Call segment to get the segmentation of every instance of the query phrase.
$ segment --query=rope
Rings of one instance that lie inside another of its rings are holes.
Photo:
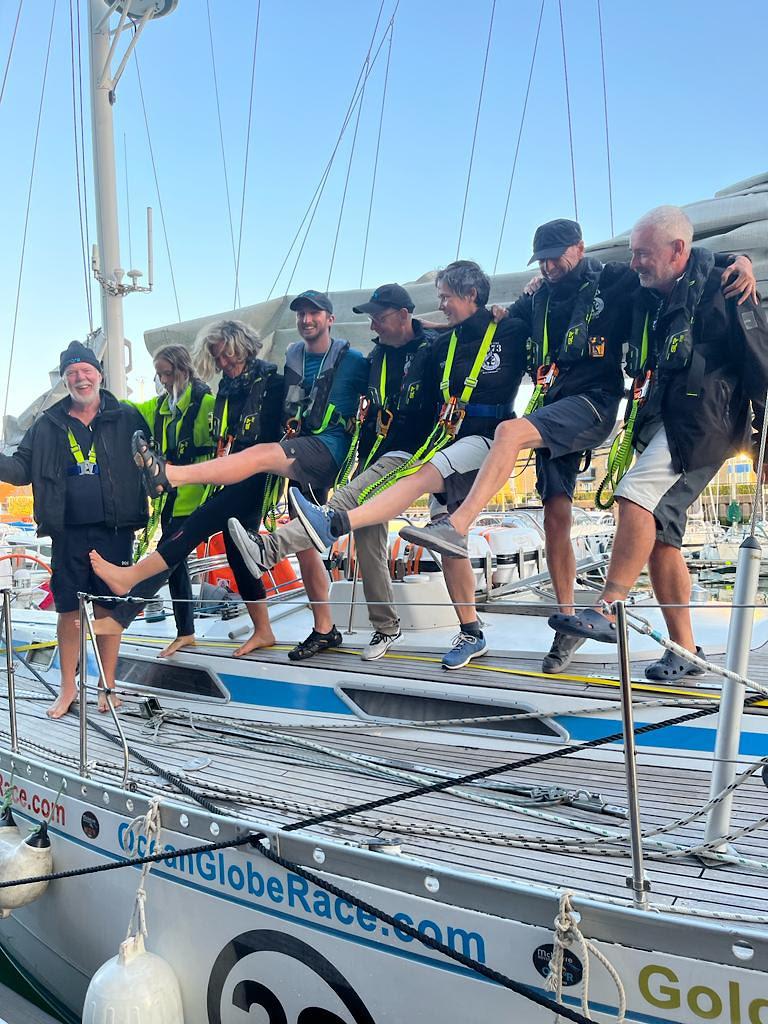
[[[350,150],[334,240],[331,255],[325,291],[329,292],[330,284],[346,199],[360,121],[364,100],[366,84],[370,70],[369,65],[371,52],[381,17],[385,0],[381,0],[364,67],[366,71],[361,88],[351,146]]]
[[[506,198],[495,259],[493,273],[496,274],[506,224],[512,188],[520,150],[522,136],[530,93],[544,10],[545,0],[541,0],[532,57],[528,77],[521,117]]]
[[[206,0],[209,39],[214,91],[216,106],[223,171],[226,201],[236,287],[235,298],[235,307],[239,302],[238,269],[238,263],[235,244],[231,202],[228,177],[225,146],[224,142],[218,81],[212,31],[212,26],[210,6],[210,0]]]
[[[146,896],[145,884],[152,864],[148,862],[142,866],[140,879],[136,894],[134,908],[129,923],[125,939],[126,942],[140,934],[144,939],[148,935],[145,912]],[[130,824],[128,830],[136,835],[140,827],[147,840],[147,849],[152,849],[152,844],[157,842],[161,829],[159,806],[159,798],[155,797],[151,800],[146,815],[135,818]]]
[[[168,261],[172,287],[178,320],[181,321],[181,316],[169,241],[163,204],[161,195],[148,118],[144,97],[137,50],[134,50],[133,54],[144,121],[155,187],[157,196],[163,234]]]
[[[85,243],[84,249],[87,258],[87,244],[90,237],[88,191],[88,180],[86,172],[86,167],[84,121],[83,79],[82,68],[81,21],[80,0],[76,0],[77,73],[79,102],[79,122],[81,173],[83,200],[84,229]],[[90,330],[93,334],[93,287],[91,274],[88,272],[88,307]]]
[[[9,354],[9,358],[4,400],[2,424],[0,424],[0,431],[4,436],[14,355],[25,255],[33,186],[41,122],[48,72],[55,18],[58,0],[54,0],[52,8],[41,89],[37,116],[32,159],[27,196],[17,285]]]
[[[604,47],[602,16],[602,5],[601,0],[597,0],[597,9],[599,32],[602,83],[605,130],[608,189],[610,224],[611,236],[615,234],[614,224],[613,193],[611,159],[609,136],[609,128],[608,109]]]
[[[285,290],[286,295],[294,276],[323,192],[339,147],[356,105],[362,81],[371,73],[386,38],[385,33],[372,59],[369,62],[370,48],[364,61],[332,152],[301,221],[297,229],[267,296],[267,302],[276,288],[281,275],[300,236],[305,223],[309,219],[299,252]],[[388,25],[392,25],[399,4],[398,0]]]
[[[583,1014],[589,1018],[589,983],[590,979],[589,956],[594,956],[604,967],[616,986],[618,999],[618,1014],[616,1024],[624,1024],[627,1004],[625,990],[621,977],[605,955],[590,941],[585,938],[579,927],[571,904],[572,892],[566,890],[560,894],[559,910],[554,922],[554,937],[553,952],[546,984],[547,991],[553,991],[558,1002],[562,1001],[562,981],[564,954],[568,944],[574,943],[578,946],[583,969],[582,999],[581,1004]],[[560,1019],[558,1014],[556,1022]]]
[[[8,56],[5,67],[2,82],[0,86],[0,103],[1,105],[4,94],[15,43],[17,31],[19,23],[23,0],[19,0],[18,7],[11,40]]]
[[[380,149],[383,121],[386,99],[392,48],[394,14],[388,28],[388,46],[379,120],[375,155],[368,210],[359,285],[362,289],[369,236]]]
[[[69,0],[70,45],[73,129],[77,198],[82,261],[83,265],[85,298],[90,332],[93,332],[93,324],[91,282],[88,261],[87,235],[85,231],[82,187],[80,169],[80,153],[82,145],[78,130],[78,120],[76,76],[79,72],[79,67],[76,63],[73,0]],[[79,30],[79,10],[78,12],[78,32]]]
[[[568,127],[570,156],[572,175],[573,198],[574,204],[574,217],[578,222],[578,213],[575,166],[571,112],[569,83],[567,65],[562,0],[558,0],[560,28],[563,62],[566,104]]]
[[[487,70],[488,60],[492,37],[492,30],[495,16],[496,0],[493,0],[488,30],[480,88],[478,99],[468,168],[456,250],[455,259],[459,259],[464,223],[474,159],[478,129]]]
[[[261,0],[257,0],[256,21],[252,58],[251,76],[244,166],[239,228],[235,266],[235,284],[233,306],[237,306],[239,291],[239,274],[246,194],[251,132],[256,63],[257,49],[259,35]]]

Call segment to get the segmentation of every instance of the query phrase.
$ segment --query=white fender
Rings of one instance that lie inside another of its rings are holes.
[[[52,849],[46,823],[42,823],[39,830],[31,834],[25,839],[19,839],[14,843],[4,843],[0,855],[0,882],[52,873],[53,867]],[[8,888],[0,889],[0,910],[9,911],[23,906],[33,901],[43,893],[49,884],[48,880]]]
[[[122,942],[118,955],[102,965],[93,977],[86,993],[82,1024],[183,1024],[183,1009],[178,981],[170,965],[161,957],[145,950],[143,936],[139,934]]]
[[[0,851],[6,843],[15,846],[21,837],[10,807],[8,807],[4,813],[0,817]]]

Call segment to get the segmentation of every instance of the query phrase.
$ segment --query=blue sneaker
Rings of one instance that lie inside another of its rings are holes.
[[[321,553],[331,546],[336,539],[331,532],[330,527],[333,511],[328,505],[318,506],[309,501],[297,487],[289,487],[289,493],[290,500],[297,517],[307,533],[314,547]]]
[[[479,637],[461,631],[452,642],[452,649],[443,656],[442,667],[450,670],[463,668],[472,660],[485,655],[488,651],[487,642],[483,636]]]

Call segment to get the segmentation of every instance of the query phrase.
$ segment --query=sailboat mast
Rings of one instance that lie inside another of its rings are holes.
[[[93,161],[95,186],[97,233],[99,257],[103,275],[108,279],[121,267],[120,259],[113,116],[114,93],[107,65],[110,54],[109,18],[105,16],[106,8],[103,0],[89,0],[89,59],[91,94]],[[122,294],[113,294],[102,286],[101,292],[102,328],[106,341],[104,364],[107,388],[118,398],[125,398],[127,393],[124,350],[125,344]]]

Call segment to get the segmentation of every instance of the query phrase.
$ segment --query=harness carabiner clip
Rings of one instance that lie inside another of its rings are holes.
[[[217,443],[216,458],[225,457],[229,455],[231,450],[234,438],[231,434],[225,438],[219,438]]]
[[[637,377],[634,382],[633,399],[640,404],[646,400],[650,388],[652,376],[652,371],[648,370],[643,377]]]
[[[546,393],[546,391],[554,381],[558,374],[558,369],[556,363],[552,363],[543,365],[538,367],[537,372],[537,385],[542,387]]]
[[[377,434],[384,438],[386,438],[394,418],[394,415],[392,411],[388,409],[383,409],[379,411],[377,419]]]
[[[285,438],[290,439],[298,435],[300,428],[300,419],[297,417],[292,417],[286,421]]]
[[[356,418],[356,422],[361,425],[364,423],[367,418],[372,402],[366,395],[360,397]]]

